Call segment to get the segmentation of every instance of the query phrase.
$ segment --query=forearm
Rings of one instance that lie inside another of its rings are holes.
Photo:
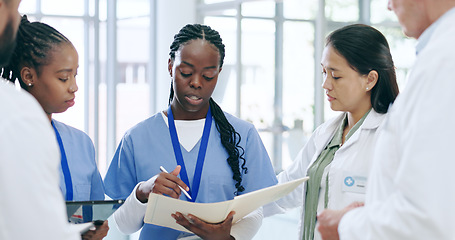
[[[142,203],[137,199],[136,194],[136,190],[140,183],[133,189],[133,190],[129,197],[127,198],[125,202],[114,214],[114,219],[118,228],[122,233],[126,234],[130,234],[135,232],[139,230],[144,224],[143,219],[144,218],[147,205],[146,203]]]
[[[263,215],[263,213],[262,208],[259,208],[238,221],[238,222],[234,223],[231,229],[231,236],[235,238],[237,240],[247,240],[252,239],[259,229],[262,223]]]

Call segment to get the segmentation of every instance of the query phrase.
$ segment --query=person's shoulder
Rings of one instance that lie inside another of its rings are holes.
[[[86,141],[90,141],[91,143],[91,139],[88,135],[88,134],[81,130],[66,124],[61,122],[54,119],[53,118],[53,122],[56,127],[59,131],[59,132],[66,133],[79,139],[83,139]]]
[[[158,128],[161,126],[161,122],[164,123],[164,121],[162,117],[160,111],[152,116],[144,120],[143,120],[127,130],[125,133],[125,136],[129,135],[133,135],[141,133],[143,133],[145,129],[151,129]]]
[[[22,90],[17,90],[14,85],[11,84],[0,79],[0,111],[2,115],[0,119],[4,120],[9,119],[26,117],[35,119],[36,118],[46,119],[45,114],[41,107],[34,97],[28,93]]]
[[[245,120],[239,118],[229,113],[225,112],[223,112],[226,118],[231,124],[232,125],[240,125],[251,126],[249,127],[255,126],[252,123]]]
[[[253,123],[247,121],[239,118],[229,113],[225,112],[224,111],[225,116],[228,121],[235,129],[239,131],[242,130],[247,130],[256,129]]]

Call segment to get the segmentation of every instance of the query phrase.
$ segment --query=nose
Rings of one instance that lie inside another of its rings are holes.
[[[201,88],[201,76],[195,74],[195,76],[194,74],[192,79],[191,77],[190,83],[190,87],[198,89],[199,88]]]
[[[69,87],[69,89],[70,93],[74,93],[78,91],[78,86],[76,82],[75,78],[72,79],[74,79]]]
[[[327,76],[326,74],[323,78],[323,81],[322,88],[329,91],[332,90],[332,86],[330,80]]]

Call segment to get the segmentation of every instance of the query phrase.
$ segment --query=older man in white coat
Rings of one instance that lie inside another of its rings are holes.
[[[324,239],[375,239],[382,240],[455,239],[455,193],[453,172],[455,168],[455,158],[450,150],[453,146],[452,141],[455,135],[455,116],[454,103],[455,76],[452,72],[455,68],[455,0],[389,0],[388,8],[396,13],[406,35],[418,39],[416,62],[410,74],[406,88],[397,99],[386,121],[383,132],[379,139],[367,193],[365,205],[350,211],[346,209],[342,211],[327,210],[318,215],[319,229]]]

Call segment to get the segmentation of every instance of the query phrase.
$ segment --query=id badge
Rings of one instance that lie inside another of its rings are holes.
[[[350,192],[359,193],[365,194],[366,190],[367,181],[367,177],[356,174],[355,173],[345,172],[343,176],[342,191],[346,192]]]

